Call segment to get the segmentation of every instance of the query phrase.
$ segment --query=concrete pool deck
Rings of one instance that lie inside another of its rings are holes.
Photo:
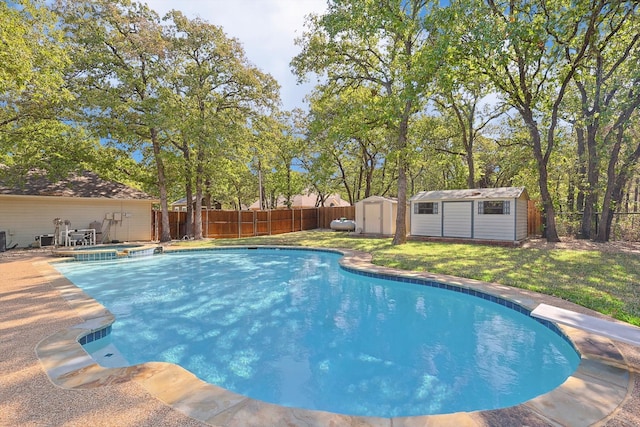
[[[110,313],[59,274],[49,263],[51,257],[34,256],[15,259],[0,259],[0,410],[0,426],[69,426],[73,425],[112,426],[282,426],[497,426],[635,426],[640,425],[640,349],[567,326],[559,326],[572,340],[582,355],[582,361],[577,371],[558,388],[522,404],[504,409],[442,415],[386,419],[348,416],[281,407],[246,398],[201,381],[183,369],[172,364],[153,362],[126,368],[107,369],[96,365],[76,341],[79,337],[111,322]],[[602,318],[599,314],[555,298],[500,285],[426,273],[400,272],[409,277],[424,277],[475,289],[511,300],[532,309],[540,302]],[[384,274],[398,271],[372,265],[367,254],[345,251],[348,255],[344,262],[350,267]]]

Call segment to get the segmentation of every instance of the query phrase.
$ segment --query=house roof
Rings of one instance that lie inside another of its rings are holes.
[[[499,188],[465,189],[453,190],[446,190],[424,191],[417,194],[410,199],[411,201],[422,200],[435,200],[468,199],[494,199],[517,198],[526,193],[525,187],[501,187]]]
[[[301,194],[293,196],[292,201],[292,207],[300,208],[301,207],[316,207],[316,203],[318,202],[318,195],[314,193],[307,194]],[[350,206],[349,202],[342,199],[338,193],[327,196],[327,197],[324,203],[325,206]],[[284,207],[286,200],[282,195],[277,198],[277,207]],[[260,208],[259,200],[248,207],[255,210]]]
[[[32,170],[27,175],[22,185],[10,185],[0,182],[0,195],[48,196],[58,197],[101,198],[128,200],[154,200],[153,197],[141,191],[120,183],[101,179],[97,174],[87,171],[80,174],[72,173],[65,179],[52,183],[43,172]]]

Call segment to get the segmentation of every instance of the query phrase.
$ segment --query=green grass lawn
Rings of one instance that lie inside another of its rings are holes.
[[[640,326],[640,256],[631,254],[615,254],[581,250],[516,248],[474,244],[423,242],[411,242],[398,246],[391,245],[391,238],[371,238],[351,237],[344,233],[316,231],[308,231],[280,235],[238,239],[226,239],[180,242],[175,245],[191,247],[198,246],[251,245],[288,245],[354,249],[372,253],[374,264],[406,270],[426,271],[498,283],[551,295],[561,298],[635,325]]]

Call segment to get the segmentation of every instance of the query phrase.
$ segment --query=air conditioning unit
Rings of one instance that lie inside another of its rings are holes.
[[[54,234],[45,234],[41,235],[35,236],[35,239],[38,244],[39,247],[50,246],[54,245]]]

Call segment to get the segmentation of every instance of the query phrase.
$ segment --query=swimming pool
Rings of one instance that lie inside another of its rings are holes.
[[[514,405],[555,388],[577,368],[578,355],[563,338],[522,313],[471,296],[436,288],[357,275],[338,268],[339,255],[327,252],[265,249],[212,251],[106,263],[66,263],[55,267],[112,311],[117,319],[110,337],[92,343],[97,358],[104,364],[139,363],[150,360],[164,360],[179,364],[205,380],[254,398],[283,405],[357,415],[388,417],[491,409]]]

